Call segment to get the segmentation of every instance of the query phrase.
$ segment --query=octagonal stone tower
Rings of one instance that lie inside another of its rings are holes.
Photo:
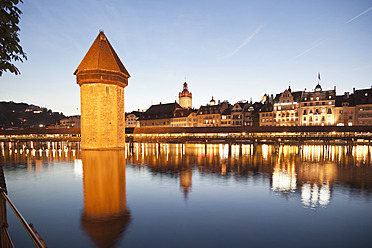
[[[75,72],[77,83],[80,87],[81,99],[81,145],[82,149],[93,149],[97,150],[108,149],[123,149],[125,145],[125,121],[124,98],[124,89],[128,84],[129,74],[112,47],[104,33],[100,32]]]

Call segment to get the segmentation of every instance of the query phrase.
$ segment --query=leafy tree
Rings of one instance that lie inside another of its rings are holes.
[[[17,75],[21,72],[18,69],[13,63],[15,61],[19,61],[23,62],[23,59],[27,60],[27,57],[22,48],[19,44],[20,41],[18,32],[20,31],[19,25],[18,27],[21,11],[15,6],[20,2],[24,2],[21,0],[0,0],[0,76],[2,76],[3,72],[8,71]]]

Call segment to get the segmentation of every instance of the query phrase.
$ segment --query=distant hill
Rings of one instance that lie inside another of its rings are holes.
[[[58,121],[62,119],[66,117],[61,113],[56,112],[52,112],[52,110],[33,105],[25,104],[27,103],[4,102],[0,102],[0,129],[14,129],[37,128],[43,128],[51,123]]]

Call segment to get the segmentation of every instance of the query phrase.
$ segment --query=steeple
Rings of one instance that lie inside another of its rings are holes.
[[[315,91],[322,91],[322,88],[320,84],[321,76],[320,78],[320,73],[318,73],[318,83],[315,88]]]

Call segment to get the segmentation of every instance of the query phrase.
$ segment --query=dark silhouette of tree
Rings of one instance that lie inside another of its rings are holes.
[[[2,76],[3,72],[8,71],[17,75],[21,73],[12,62],[19,61],[23,62],[23,59],[27,60],[27,57],[19,43],[20,41],[18,32],[20,31],[19,25],[20,15],[22,12],[15,6],[20,2],[24,2],[21,0],[0,0],[0,76]]]

